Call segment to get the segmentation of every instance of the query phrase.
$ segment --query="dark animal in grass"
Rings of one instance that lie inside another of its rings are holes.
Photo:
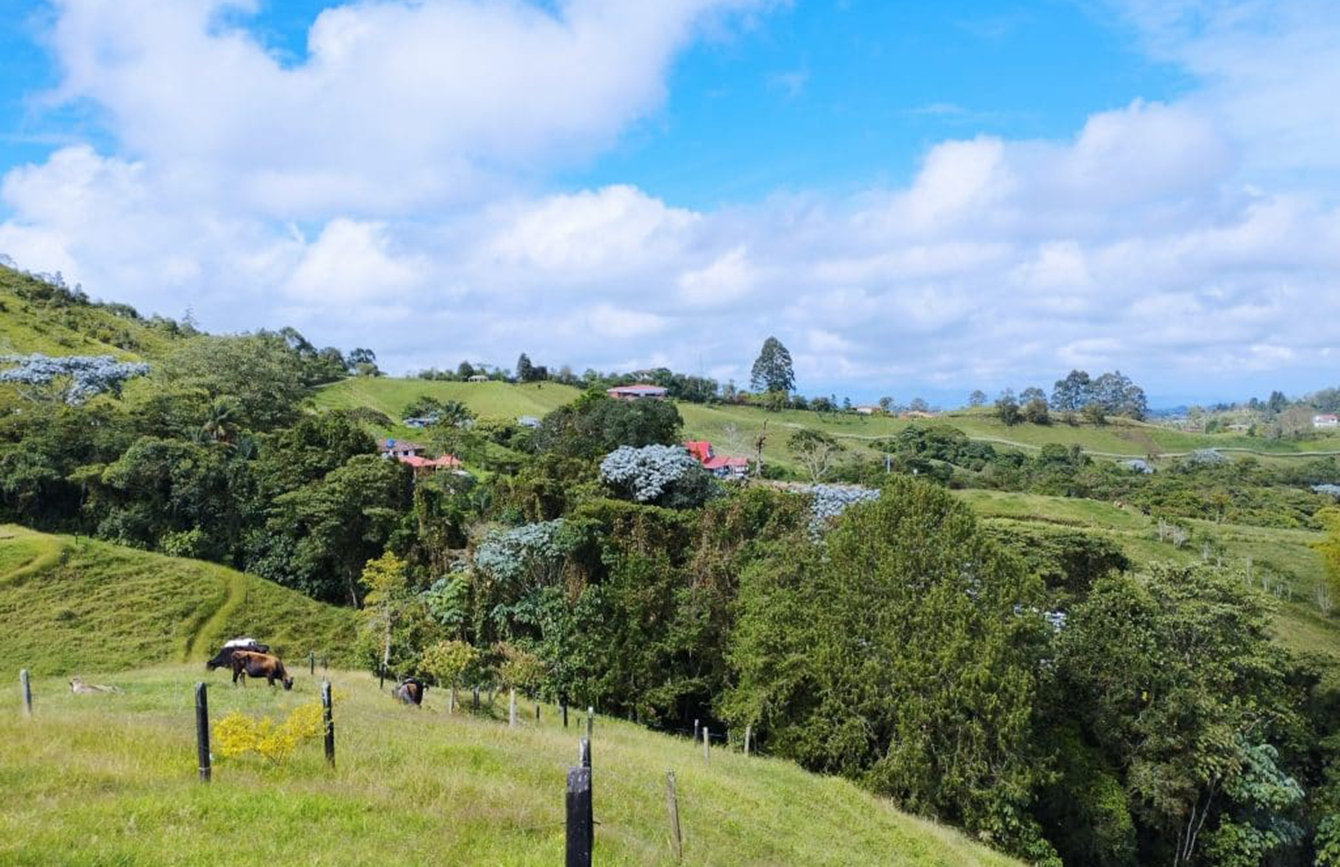
[[[244,687],[246,677],[259,678],[263,676],[271,687],[278,679],[286,690],[291,690],[294,680],[289,677],[281,660],[276,656],[250,651],[235,651],[232,656],[231,662],[234,685],[241,678]]]
[[[261,653],[269,653],[268,645],[260,643],[251,638],[238,638],[225,642],[218,654],[207,661],[207,670],[231,667],[231,660],[234,653],[238,651],[249,651]]]
[[[120,693],[122,690],[116,686],[112,686],[84,683],[81,678],[75,676],[70,679],[69,684],[74,694]]]
[[[393,696],[398,700],[407,705],[421,706],[422,701],[427,688],[427,685],[417,678],[411,677],[403,679],[393,692]]]

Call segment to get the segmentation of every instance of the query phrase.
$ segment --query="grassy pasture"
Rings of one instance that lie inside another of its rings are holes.
[[[1321,540],[1322,534],[1304,530],[1267,528],[1192,520],[1179,522],[1191,528],[1191,539],[1183,548],[1158,540],[1157,521],[1133,508],[1091,500],[978,490],[955,492],[988,521],[999,526],[1048,524],[1064,526],[1104,535],[1114,541],[1137,564],[1168,562],[1186,564],[1201,561],[1207,552],[1211,561],[1233,568],[1256,587],[1272,595],[1276,609],[1276,635],[1282,644],[1298,654],[1319,654],[1333,661],[1332,676],[1340,677],[1340,618],[1323,615],[1314,600],[1317,587],[1325,578],[1324,564],[1312,545]]]
[[[281,653],[304,656],[308,650],[333,653],[349,645],[354,627],[351,611],[326,605],[262,579],[203,562],[162,556],[83,538],[42,534],[11,526],[0,526],[0,641],[0,671],[27,668],[39,675],[123,670],[129,662],[150,663],[200,660],[224,638],[248,633],[263,637]]]
[[[291,693],[259,685],[231,688],[224,673],[206,674],[199,665],[175,665],[100,677],[124,693],[76,697],[58,679],[36,679],[34,717],[24,720],[15,700],[0,708],[0,784],[8,795],[0,805],[0,863],[15,865],[424,865],[555,865],[563,859],[563,796],[566,768],[576,760],[579,716],[565,732],[556,708],[546,705],[537,724],[529,702],[516,731],[506,726],[506,698],[499,695],[493,713],[447,715],[445,694],[430,689],[423,710],[398,706],[368,674],[334,671],[337,766],[333,774],[324,766],[319,743],[307,743],[286,766],[271,766],[257,757],[221,759],[215,746],[214,781],[207,786],[196,782],[191,684],[208,681],[212,721],[233,710],[280,719],[294,706],[316,700],[319,684],[302,670]],[[684,839],[684,864],[759,867],[766,865],[895,865],[899,867],[1004,867],[1018,863],[978,846],[952,830],[906,815],[845,781],[808,774],[788,762],[758,758],[716,747],[705,765],[700,745],[598,716],[593,747],[597,865],[669,865],[664,773],[675,771]]]

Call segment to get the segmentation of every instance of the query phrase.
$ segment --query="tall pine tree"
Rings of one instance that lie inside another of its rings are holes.
[[[751,373],[751,387],[756,391],[788,393],[794,389],[795,379],[790,353],[779,340],[770,336],[764,343],[760,353],[753,365]]]

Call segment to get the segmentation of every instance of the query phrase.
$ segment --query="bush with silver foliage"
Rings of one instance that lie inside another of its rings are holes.
[[[147,374],[149,370],[148,364],[133,362],[117,362],[112,356],[76,356],[52,357],[40,354],[0,356],[0,365],[14,365],[0,372],[0,382],[14,384],[20,387],[20,393],[28,399],[78,405],[105,391],[118,395],[125,380]]]
[[[683,448],[677,446],[649,445],[640,448],[622,446],[606,456],[600,464],[600,479],[621,495],[637,502],[673,508],[689,508],[701,505],[712,493],[711,475]]]

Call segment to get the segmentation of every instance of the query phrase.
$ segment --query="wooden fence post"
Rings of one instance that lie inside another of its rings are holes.
[[[593,707],[588,706],[585,723],[585,731],[588,742],[592,740],[593,730],[593,720],[594,712]]]
[[[379,664],[379,690],[384,689],[385,665],[384,663]]]
[[[24,716],[32,716],[32,700],[29,674],[27,669],[20,670],[20,679]]]
[[[744,740],[744,753],[747,758],[750,754],[751,750],[751,742],[752,728],[751,724],[747,724],[745,729]]]
[[[592,768],[592,763],[590,741],[582,737],[579,741],[579,767]]]
[[[562,703],[562,712],[563,726],[565,729],[568,728],[568,707],[566,703]]]
[[[565,867],[591,867],[594,831],[591,783],[591,768],[577,767],[568,770],[566,793],[566,832]]]
[[[453,682],[450,688],[448,714],[455,714],[457,707],[457,686],[455,682]]]
[[[473,686],[473,705],[472,709],[476,713],[480,710],[480,691],[478,685]]]
[[[509,727],[515,728],[517,724],[517,709],[516,692],[515,688],[511,688],[509,694]]]
[[[335,735],[332,708],[331,683],[327,680],[322,682],[321,693],[321,703],[323,708],[324,726],[324,746],[326,759],[329,765],[333,769],[335,765]]]
[[[702,730],[703,753],[705,762],[706,763],[710,764],[710,732],[708,727],[704,726]]]
[[[697,742],[700,732],[700,719],[695,718],[693,726],[693,732],[692,739]]]
[[[669,834],[671,850],[676,862],[682,861],[682,837],[678,809],[674,771],[667,771],[667,786],[666,790],[669,825]]]
[[[314,651],[309,651],[309,675],[314,676],[315,670],[315,656]]]
[[[539,703],[536,703],[535,708],[535,718],[537,723],[539,723],[541,719],[541,708]]]
[[[198,765],[198,771],[200,780],[207,783],[211,780],[211,758],[209,742],[209,727],[207,701],[207,688],[205,682],[197,682],[194,692],[197,741]]]

